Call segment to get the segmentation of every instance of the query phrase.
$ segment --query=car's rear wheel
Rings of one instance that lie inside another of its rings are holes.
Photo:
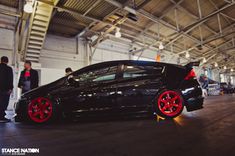
[[[43,97],[38,97],[32,100],[31,101],[28,106],[28,114],[30,121],[33,121],[35,123],[45,123],[50,121],[54,118],[55,114],[55,107],[53,107],[53,103],[50,99]]]
[[[176,91],[172,90],[165,90],[161,92],[160,93],[157,97],[156,102],[156,104],[157,114],[165,118],[173,118],[179,116],[183,110],[184,106],[183,101],[183,99],[180,93]]]

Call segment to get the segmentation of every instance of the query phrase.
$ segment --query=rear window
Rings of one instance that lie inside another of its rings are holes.
[[[126,66],[125,66],[123,74],[123,78],[135,78],[139,77],[148,76],[160,75],[162,73],[163,69],[163,67],[159,66],[136,66],[128,65]]]

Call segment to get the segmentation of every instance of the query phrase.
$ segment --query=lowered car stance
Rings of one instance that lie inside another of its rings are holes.
[[[121,60],[123,61],[113,61],[100,63],[88,66],[74,72],[49,84],[42,86],[23,94],[15,106],[15,110],[16,114],[15,121],[31,121],[37,123],[44,123],[55,120],[59,117],[67,118],[86,117],[103,117],[108,118],[111,116],[120,116],[137,115],[143,113],[157,115],[167,118],[174,118],[180,115],[185,106],[188,112],[203,108],[203,102],[202,91],[192,67],[198,65],[198,62],[193,62],[183,66],[171,64],[145,61]]]

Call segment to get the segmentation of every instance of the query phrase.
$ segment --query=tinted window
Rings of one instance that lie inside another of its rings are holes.
[[[158,67],[152,66],[125,66],[125,68],[123,74],[123,78],[135,78],[145,76],[160,75],[162,73],[163,69],[163,67],[159,66]]]
[[[115,75],[117,70],[117,66],[113,66],[111,67],[107,67],[95,70],[85,72],[78,75],[74,75],[74,78],[81,83],[92,82],[102,82],[100,81],[104,82],[108,81],[113,80],[115,79]]]

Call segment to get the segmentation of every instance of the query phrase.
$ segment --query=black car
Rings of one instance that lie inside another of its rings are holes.
[[[171,64],[143,61],[124,60],[122,61],[113,61],[100,63],[88,66],[74,72],[69,75],[49,84],[40,87],[28,92],[23,95],[15,106],[16,116],[15,121],[32,121],[38,123],[42,123],[50,121],[59,116],[68,117],[92,117],[90,116],[101,117],[135,115],[144,113],[157,114],[165,118],[174,118],[181,114],[182,111],[185,105],[188,112],[202,108],[203,102],[202,91],[192,67],[199,64],[197,63],[190,63],[185,66]]]
[[[225,83],[225,82],[221,83],[220,82],[220,87],[222,92],[226,94],[230,94],[235,93],[235,87],[233,85]]]

